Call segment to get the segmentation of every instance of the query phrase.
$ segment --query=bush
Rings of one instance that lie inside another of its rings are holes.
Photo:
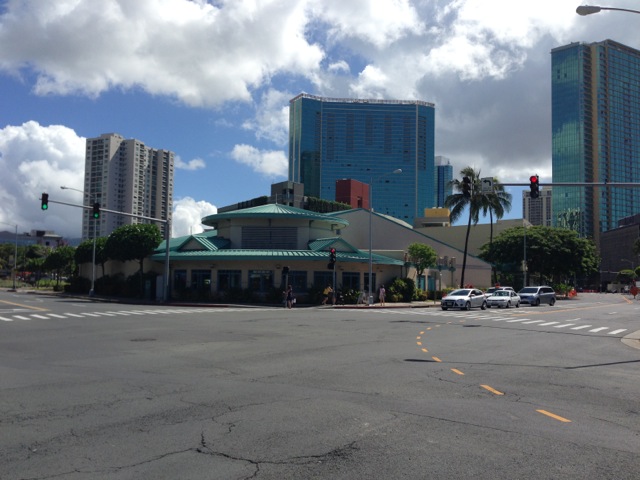
[[[416,290],[415,283],[412,279],[406,278],[403,279],[395,278],[388,287],[388,299],[392,302],[411,302],[415,295]]]

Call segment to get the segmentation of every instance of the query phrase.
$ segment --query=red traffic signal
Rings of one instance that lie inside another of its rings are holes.
[[[336,250],[335,248],[331,248],[330,251],[330,256],[329,260],[328,269],[334,270],[333,269],[335,268],[335,264],[337,260],[336,255]]]
[[[540,197],[539,196],[539,176],[537,175],[534,175],[530,176],[530,196],[532,199]]]

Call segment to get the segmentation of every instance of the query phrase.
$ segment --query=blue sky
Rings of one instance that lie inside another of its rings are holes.
[[[571,0],[543,0],[525,4],[511,0],[184,0],[6,0],[0,2],[0,218],[2,224],[18,224],[20,232],[43,228],[71,237],[80,237],[80,210],[53,204],[47,213],[40,210],[39,193],[48,192],[51,200],[79,203],[81,194],[58,187],[83,188],[85,138],[112,132],[141,140],[151,147],[173,150],[177,156],[174,196],[174,236],[203,230],[199,220],[220,207],[270,193],[270,184],[287,179],[288,101],[301,92],[341,98],[419,99],[436,104],[436,154],[450,158],[455,173],[469,165],[506,183],[525,183],[531,174],[538,173],[543,184],[551,179],[550,96],[550,49],[573,42],[594,42],[609,38],[640,49],[640,15],[608,11],[582,18],[574,12],[579,2]],[[514,208],[506,218],[521,218],[521,189],[511,187]],[[619,0],[607,6],[639,9],[640,0]]]

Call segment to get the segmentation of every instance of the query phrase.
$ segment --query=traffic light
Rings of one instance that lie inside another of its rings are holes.
[[[48,197],[49,197],[47,193],[42,193],[41,198],[41,209],[44,210],[48,210]]]
[[[100,203],[96,202],[93,205],[93,211],[92,215],[94,219],[99,219],[100,217],[100,207],[101,207]]]
[[[467,176],[464,176],[462,180],[462,192],[464,197],[469,198],[471,197],[472,189],[471,179]]]
[[[328,269],[333,270],[335,269],[335,265],[337,260],[336,255],[336,250],[335,248],[331,248],[330,250],[330,254],[329,259]]]
[[[532,199],[537,198],[539,198],[539,176],[537,175],[534,175],[530,176],[530,196]]]

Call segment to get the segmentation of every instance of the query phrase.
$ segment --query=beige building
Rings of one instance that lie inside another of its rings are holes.
[[[95,138],[87,138],[86,144],[84,192],[86,196],[84,204],[100,203],[101,208],[149,218],[171,220],[173,200],[174,162],[174,153],[168,150],[154,149],[135,139],[124,139],[120,134],[108,133]],[[93,219],[91,210],[83,208],[82,239],[89,239],[95,236],[106,236],[120,226],[148,222],[148,220],[103,211],[97,221]],[[164,238],[166,224],[161,224],[160,228]]]

